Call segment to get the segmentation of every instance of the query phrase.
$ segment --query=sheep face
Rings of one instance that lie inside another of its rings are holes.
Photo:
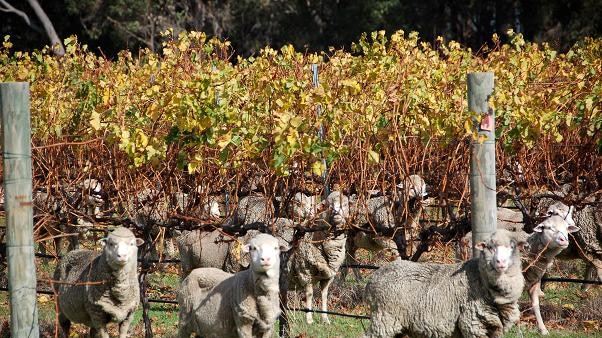
[[[294,195],[292,202],[293,203],[291,213],[294,219],[310,219],[314,217],[316,213],[317,204],[316,200],[316,196],[307,196],[300,192],[299,192]]]
[[[131,262],[136,263],[137,257],[137,247],[145,243],[141,238],[136,238],[130,230],[125,228],[120,227],[115,230],[106,238],[102,240],[103,248],[107,262],[111,267],[117,269],[126,265]]]
[[[574,225],[571,215],[572,211],[572,206],[568,212],[565,217],[555,214],[551,215],[532,230],[539,233],[542,239],[541,241],[551,249],[558,248],[565,249],[569,246],[568,234],[580,230],[580,228]]]
[[[480,259],[485,261],[491,268],[499,273],[503,273],[509,270],[516,263],[521,261],[514,258],[518,253],[518,248],[522,248],[526,243],[522,241],[517,241],[511,233],[505,230],[501,229],[493,234],[489,241],[485,242],[480,242],[475,245],[475,248],[480,251]]]
[[[280,252],[288,250],[285,245],[281,245],[277,239],[271,235],[262,233],[251,239],[243,248],[243,252],[247,252],[250,254],[251,262],[251,267],[255,272],[264,273],[278,269],[280,262]]]
[[[397,187],[403,190],[405,195],[409,199],[421,199],[427,196],[426,185],[425,181],[418,175],[413,174],[409,176],[402,182],[397,185]]]
[[[345,195],[338,191],[334,191],[323,201],[320,204],[318,210],[320,211],[324,210],[324,218],[327,222],[339,227],[343,226],[349,218],[350,213],[349,202],[349,198]]]

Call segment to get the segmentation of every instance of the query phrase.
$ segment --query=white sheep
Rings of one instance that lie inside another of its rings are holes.
[[[130,229],[119,227],[114,230],[104,239],[102,252],[82,249],[71,251],[62,258],[54,273],[54,281],[53,286],[57,299],[59,323],[61,327],[63,337],[68,337],[71,323],[80,323],[90,327],[90,336],[108,338],[107,325],[112,322],[119,324],[119,338],[126,338],[135,311],[140,301],[137,266],[137,247],[143,243],[142,239],[136,238]]]
[[[316,227],[324,230],[306,233],[292,253],[287,263],[288,277],[288,284],[290,289],[304,289],[307,308],[311,310],[313,306],[313,285],[319,282],[321,290],[321,311],[327,311],[329,287],[345,258],[346,233],[343,229],[349,217],[349,198],[339,191],[333,191],[325,200],[321,202],[319,208],[320,212]],[[312,312],[307,312],[306,317],[307,324],[313,322]],[[321,313],[324,324],[330,322],[326,313]]]
[[[244,251],[249,252],[251,259],[250,268],[235,274],[231,274],[215,268],[199,268],[192,271],[183,281],[178,292],[179,314],[179,338],[188,338],[193,332],[204,337],[219,337],[223,338],[234,337],[248,338],[253,337],[272,337],[272,330],[275,322],[280,314],[279,297],[280,252],[286,250],[275,237],[267,234],[258,234],[243,247]]]
[[[541,280],[544,274],[552,265],[555,257],[563,250],[569,246],[569,239],[568,234],[580,230],[574,223],[572,219],[572,207],[563,215],[553,214],[547,218],[533,229],[534,232],[528,237],[529,251],[526,259],[523,264],[525,267],[523,273],[525,277],[525,287],[529,294],[533,311],[535,315],[539,331],[543,336],[549,333],[543,322],[539,305],[539,297],[544,295],[541,289]]]
[[[377,270],[366,287],[366,294],[371,310],[371,325],[365,337],[392,337],[406,334],[413,337],[430,337],[434,338],[455,337],[473,338],[500,337],[518,321],[520,316],[518,301],[524,286],[519,249],[524,243],[516,240],[511,232],[499,229],[485,242],[476,243],[475,247],[479,250],[479,257],[463,263],[449,265],[432,263],[418,263],[399,259]]]
[[[499,217],[502,215],[512,215],[512,213],[498,209],[498,219],[502,219],[498,226],[513,232],[517,238],[524,239],[528,244],[528,251],[523,258],[523,272],[525,279],[525,289],[528,290],[533,311],[536,318],[538,329],[543,335],[547,335],[548,331],[544,325],[539,306],[539,298],[544,295],[541,289],[541,280],[546,271],[550,268],[554,260],[560,252],[569,246],[568,234],[580,230],[575,224],[572,218],[572,213],[573,207],[569,207],[561,203],[557,203],[550,206],[548,210],[548,217],[534,228],[532,234],[525,233],[522,229],[521,218],[515,215],[514,217]],[[473,234],[469,232],[464,238],[465,243],[471,243],[471,236]],[[509,222],[510,218],[513,222]]]

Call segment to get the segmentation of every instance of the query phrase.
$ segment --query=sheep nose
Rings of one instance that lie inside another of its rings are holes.
[[[558,233],[556,240],[559,245],[568,245],[568,239],[566,235],[562,233]]]
[[[505,259],[497,258],[495,261],[496,267],[498,268],[502,268],[502,269],[507,267],[508,263],[509,262]]]
[[[267,256],[265,257],[261,257],[261,263],[264,264],[269,264],[271,261],[271,257]]]

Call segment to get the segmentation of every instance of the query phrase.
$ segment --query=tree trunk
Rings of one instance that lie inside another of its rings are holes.
[[[49,38],[51,43],[52,49],[55,55],[61,56],[65,54],[65,50],[60,39],[57,34],[52,23],[46,14],[37,0],[28,0],[29,4],[32,8],[41,22]]]

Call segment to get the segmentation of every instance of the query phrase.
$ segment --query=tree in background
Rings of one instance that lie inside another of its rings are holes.
[[[550,42],[555,49],[566,50],[576,41],[585,36],[601,36],[602,25],[597,15],[602,12],[602,0],[423,0],[415,1],[393,0],[132,0],[44,0],[48,21],[37,15],[32,6],[38,0],[27,0],[30,5],[14,0],[0,0],[0,34],[9,35],[16,48],[22,50],[41,48],[45,43],[38,23],[51,22],[57,30],[51,40],[75,34],[92,49],[99,48],[107,56],[115,55],[119,50],[145,48],[156,50],[160,47],[161,32],[171,27],[176,34],[182,30],[197,30],[231,41],[236,54],[246,56],[253,55],[267,45],[277,48],[290,42],[296,49],[312,51],[326,50],[331,46],[338,48],[350,46],[362,33],[383,29],[390,33],[396,30],[418,31],[423,41],[432,42],[439,36],[456,41],[477,50],[490,39],[493,33],[502,33],[511,28],[516,32],[522,32],[527,40]]]

